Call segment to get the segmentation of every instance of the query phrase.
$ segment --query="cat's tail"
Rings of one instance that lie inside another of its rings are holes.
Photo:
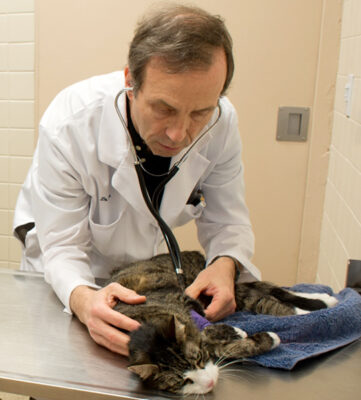
[[[267,314],[281,316],[300,314],[304,314],[308,312],[323,309],[328,307],[332,307],[338,302],[335,298],[325,293],[296,293],[282,288],[267,282],[252,282],[250,283],[238,283],[236,289],[236,296],[237,310],[244,310],[262,314]]]
[[[326,293],[305,293],[295,292],[289,291],[289,294],[294,297],[295,300],[296,314],[304,314],[310,311],[315,311],[321,309],[327,308],[334,307],[338,302],[336,298]]]

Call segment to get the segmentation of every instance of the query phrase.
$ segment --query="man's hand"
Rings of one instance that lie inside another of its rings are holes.
[[[141,296],[132,290],[128,289],[117,283],[112,283],[107,286],[97,291],[86,286],[79,286],[74,289],[70,298],[70,306],[72,311],[76,314],[80,321],[86,325],[91,336],[95,342],[105,347],[114,352],[127,356],[129,355],[128,348],[129,336],[115,328],[116,327],[129,331],[137,329],[140,325],[138,322],[112,309],[119,300],[129,304],[137,304],[145,302],[145,296]]]
[[[235,312],[236,306],[234,295],[234,283],[236,268],[234,261],[228,257],[220,257],[204,270],[202,270],[194,281],[186,290],[186,294],[193,298],[198,298],[202,294],[212,297],[212,301],[205,311],[206,318],[211,321],[217,321]]]

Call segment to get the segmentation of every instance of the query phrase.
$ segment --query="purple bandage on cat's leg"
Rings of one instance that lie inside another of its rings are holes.
[[[194,322],[200,331],[201,331],[207,327],[209,325],[211,325],[211,322],[210,322],[204,317],[197,313],[196,311],[192,310],[191,311],[191,316]]]

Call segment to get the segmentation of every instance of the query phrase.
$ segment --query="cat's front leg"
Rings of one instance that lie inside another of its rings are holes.
[[[271,350],[280,344],[280,340],[277,334],[270,332],[262,332],[249,336],[245,332],[238,328],[236,328],[223,324],[207,326],[202,333],[203,342],[209,353],[217,357],[228,358],[240,358],[249,357],[261,354]]]

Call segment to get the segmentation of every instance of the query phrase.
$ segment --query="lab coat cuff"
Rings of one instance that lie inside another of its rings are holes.
[[[235,257],[231,255],[227,254],[222,254],[210,259],[212,260],[206,266],[210,265],[220,257],[226,257],[230,258],[234,261],[236,268],[236,272],[235,281],[248,282],[254,281],[261,280],[261,273],[248,259],[240,257]]]
[[[237,281],[239,277],[240,273],[240,270],[242,267],[239,261],[233,257],[228,255],[219,255],[212,259],[210,263],[207,265],[210,265],[214,263],[217,259],[224,257],[226,257],[230,259],[234,262],[235,268],[235,281]]]
[[[98,290],[102,287],[96,284],[85,281],[78,281],[75,283],[70,287],[69,286],[68,293],[69,293],[66,297],[66,298],[64,302],[64,306],[63,312],[73,315],[73,312],[71,311],[70,304],[70,298],[71,294],[76,287],[81,286],[85,286]]]

